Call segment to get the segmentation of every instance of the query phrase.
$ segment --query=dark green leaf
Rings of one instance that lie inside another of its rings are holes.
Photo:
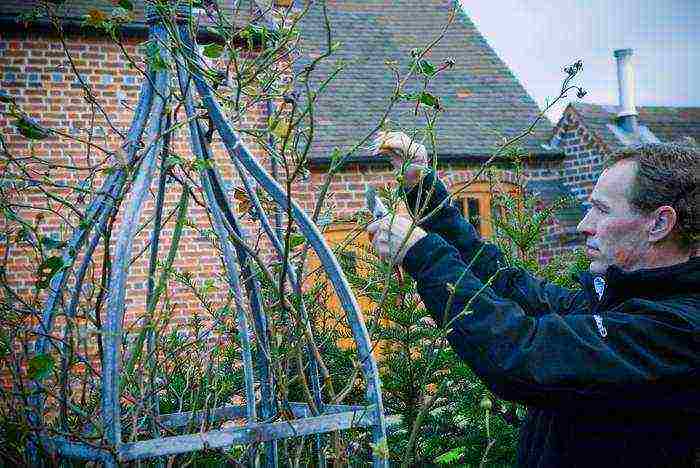
[[[290,235],[290,239],[289,241],[291,250],[303,244],[306,240],[304,236],[300,234],[295,233]]]
[[[218,58],[222,55],[224,48],[221,44],[211,43],[203,46],[203,55],[209,58],[214,59]]]
[[[211,162],[207,159],[198,158],[194,160],[192,164],[192,168],[198,171],[200,171],[211,168]]]
[[[69,263],[64,262],[63,258],[59,256],[52,256],[45,260],[40,266],[37,274],[38,278],[36,285],[37,289],[44,289],[48,288],[51,280],[56,274],[67,267]]]
[[[46,378],[53,369],[55,365],[55,361],[50,355],[44,354],[40,354],[31,358],[28,362],[28,376],[32,379],[36,379],[40,380]]]
[[[50,134],[48,130],[43,127],[35,120],[26,116],[22,116],[15,121],[14,125],[18,130],[20,134],[26,138],[33,140],[41,140],[47,138]]]
[[[404,93],[399,96],[401,98],[408,101],[419,101],[420,103],[429,107],[433,107],[437,110],[441,109],[438,97],[426,91],[422,91],[415,93]]]
[[[437,67],[431,62],[427,60],[420,60],[418,63],[418,67],[421,73],[429,77],[430,77],[434,76],[437,71]]]
[[[418,99],[420,103],[429,107],[432,107],[436,109],[440,109],[440,106],[438,97],[433,95],[428,92],[424,91],[420,93],[420,94]]]
[[[118,4],[120,7],[130,11],[132,11],[134,7],[133,3],[129,0],[119,0]]]

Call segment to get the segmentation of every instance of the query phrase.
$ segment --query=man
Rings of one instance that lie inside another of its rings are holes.
[[[523,270],[504,267],[499,249],[480,240],[474,228],[445,200],[449,195],[443,184],[425,167],[425,149],[401,133],[380,134],[379,151],[391,155],[396,168],[409,162],[404,177],[409,208],[413,214],[427,204],[417,228],[408,218],[382,219],[369,226],[377,254],[400,264],[416,280],[420,296],[436,322],[447,326],[449,343],[500,398],[525,403],[530,410],[521,430],[517,464],[524,467],[627,467],[700,466],[700,258],[696,249],[700,227],[700,154],[692,148],[673,144],[650,144],[616,154],[601,175],[590,198],[592,207],[577,228],[584,235],[591,262],[590,272],[579,277],[582,289],[574,292],[536,279]]]

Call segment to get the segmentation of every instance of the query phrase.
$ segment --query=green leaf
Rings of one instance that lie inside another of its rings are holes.
[[[121,7],[117,7],[112,10],[110,18],[113,21],[120,23],[126,23],[132,20],[131,10]]]
[[[215,283],[213,279],[209,278],[204,281],[201,290],[204,295],[214,292],[216,290]]]
[[[341,157],[341,153],[339,147],[334,147],[330,155],[331,167],[334,167],[338,162]]]
[[[221,38],[224,39],[225,36],[224,36],[220,30],[211,26],[206,26],[205,28],[206,32],[210,34]]]
[[[431,77],[435,75],[437,71],[437,67],[431,62],[427,60],[420,60],[418,63],[418,68],[421,73],[429,77]]]
[[[290,248],[293,249],[301,245],[306,241],[305,237],[301,234],[297,233],[292,233],[289,238]]]
[[[10,354],[10,346],[11,346],[9,338],[2,332],[0,332],[0,358],[4,358],[8,355]]]
[[[203,55],[209,58],[214,59],[218,58],[222,55],[224,48],[221,44],[211,43],[203,46]]]
[[[165,163],[167,167],[171,167],[179,165],[183,165],[185,161],[182,157],[176,154],[170,154],[166,159]]]
[[[14,126],[18,129],[19,133],[26,138],[33,140],[42,140],[47,138],[50,134],[48,130],[43,127],[35,120],[25,115],[14,121]]]
[[[271,130],[276,137],[280,139],[284,139],[287,135],[289,131],[289,122],[286,120],[279,120]]]
[[[426,91],[422,91],[419,96],[418,99],[420,103],[429,107],[432,107],[436,109],[440,109],[439,98]]]
[[[441,455],[434,459],[434,462],[438,464],[449,464],[457,462],[460,458],[465,452],[465,447],[457,447]]]
[[[410,101],[417,101],[421,104],[440,110],[441,108],[438,97],[426,91],[420,91],[422,92],[410,93],[404,93],[399,95],[399,97],[405,100]]]
[[[39,266],[38,273],[38,279],[36,285],[37,289],[44,289],[48,288],[51,280],[57,273],[68,267],[70,263],[65,262],[61,256],[53,256],[48,258]]]
[[[378,443],[369,443],[372,450],[373,455],[375,455],[379,458],[387,460],[390,458],[390,454],[388,444],[386,438],[382,438]]]
[[[133,3],[129,0],[119,0],[118,2],[118,6],[127,10],[132,11],[134,7]]]
[[[46,378],[53,369],[55,365],[54,359],[49,354],[40,354],[31,358],[28,362],[28,376],[32,379],[40,380]]]
[[[211,162],[210,160],[201,158],[198,158],[194,160],[192,164],[192,168],[198,171],[200,171],[211,168],[212,167]]]

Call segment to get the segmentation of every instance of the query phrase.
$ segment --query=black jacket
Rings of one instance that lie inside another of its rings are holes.
[[[700,466],[700,257],[676,266],[626,273],[612,266],[603,278],[584,274],[579,279],[583,289],[574,292],[537,279],[520,269],[502,269],[502,256],[496,247],[482,242],[473,228],[454,207],[446,205],[421,225],[429,234],[408,251],[402,266],[417,282],[419,294],[436,322],[450,321],[448,338],[453,348],[500,398],[525,403],[531,408],[521,430],[517,464],[523,467],[629,467]],[[432,209],[448,195],[444,185],[437,180],[429,204]],[[423,199],[435,182],[431,173],[422,181]],[[409,205],[415,206],[418,188],[408,193]]]

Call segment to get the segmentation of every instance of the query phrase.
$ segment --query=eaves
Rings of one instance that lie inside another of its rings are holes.
[[[438,155],[438,164],[457,162],[469,164],[482,164],[491,160],[493,156],[492,154],[464,154],[442,153]],[[344,160],[344,164],[357,164],[365,166],[372,166],[387,167],[391,166],[390,158],[383,156],[377,156],[357,155],[349,157]],[[542,161],[561,161],[565,156],[564,151],[550,151],[539,153],[531,153],[531,160]],[[315,157],[309,159],[309,167],[321,169],[326,168],[331,164],[331,157]],[[508,157],[498,156],[493,159],[494,163],[505,163],[509,161]]]

